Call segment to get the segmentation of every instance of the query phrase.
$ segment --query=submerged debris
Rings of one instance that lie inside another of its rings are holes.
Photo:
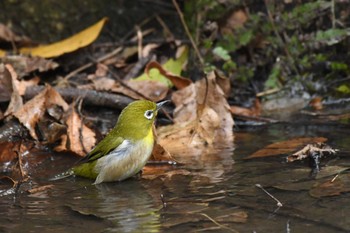
[[[320,159],[328,155],[335,155],[338,150],[339,149],[334,149],[332,148],[328,145],[324,143],[318,143],[308,144],[302,149],[287,157],[287,162],[292,162],[298,160],[302,160],[306,158],[310,158],[310,165],[312,168],[312,175],[316,174],[319,172],[320,168]]]

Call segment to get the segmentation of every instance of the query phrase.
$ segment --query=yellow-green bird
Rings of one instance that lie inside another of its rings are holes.
[[[115,126],[107,135],[94,149],[83,158],[80,164],[75,166],[63,174],[58,176],[54,180],[63,178],[71,175],[75,175],[95,179],[94,184],[99,184],[103,182],[122,181],[138,173],[146,164],[152,152],[154,141],[154,137],[152,127],[159,110],[167,101],[156,103],[145,100],[139,100],[131,103],[125,108],[122,111]]]

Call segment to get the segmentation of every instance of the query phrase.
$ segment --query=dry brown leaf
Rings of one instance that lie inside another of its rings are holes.
[[[12,90],[11,99],[7,109],[5,113],[4,112],[4,116],[7,116],[19,110],[23,105],[23,101],[21,96],[20,95],[17,87],[18,85],[17,75],[15,71],[11,65],[7,63],[6,68],[9,72],[11,74],[12,86]]]
[[[170,80],[177,89],[181,89],[186,87],[191,84],[192,84],[192,82],[191,80],[172,73],[166,70],[162,67],[162,65],[155,61],[152,61],[148,63],[145,69],[145,73],[149,76],[149,71],[154,68],[158,70],[159,70],[160,74],[164,75],[164,76]]]
[[[69,107],[67,103],[63,99],[58,92],[54,90],[51,86],[46,86],[46,88],[36,96],[25,104],[24,106],[13,114],[29,131],[30,135],[37,140],[38,138],[35,131],[35,127],[37,123],[43,116],[47,109],[55,105],[62,107],[64,111],[67,111]]]
[[[232,30],[233,31],[244,26],[244,23],[248,20],[248,16],[246,12],[244,10],[240,9],[239,10],[233,11],[227,18],[225,23],[221,28],[221,33],[224,34],[232,34]]]
[[[316,97],[312,99],[309,104],[314,110],[321,110],[323,109],[322,98],[320,97]]]
[[[17,158],[18,157],[16,153],[15,152],[15,148],[19,147],[17,146],[18,143],[12,142],[3,142],[5,143],[0,143],[0,162],[2,163],[11,161]]]
[[[184,169],[174,169],[174,166],[170,165],[166,165],[162,164],[163,165],[155,165],[157,166],[147,165],[145,166],[142,171],[142,178],[146,179],[151,180],[158,178],[167,179],[171,179],[172,176],[177,175],[187,176],[193,174],[189,171]]]
[[[71,106],[71,110],[67,118],[66,123],[68,127],[67,129],[67,133],[62,139],[61,145],[55,148],[56,151],[70,151],[76,153],[77,155],[84,156],[95,146],[96,142],[96,135],[94,131],[93,131],[84,124],[83,123],[80,117],[76,112],[73,105]]]
[[[10,100],[11,99],[12,89],[12,78],[11,74],[4,64],[0,64],[0,102],[6,102]]]
[[[307,144],[305,147],[298,151],[287,157],[287,162],[292,162],[297,160],[301,160],[312,156],[316,153],[320,155],[319,156],[321,159],[323,155],[334,155],[339,150],[331,148],[330,146],[324,143],[314,143],[312,144]]]
[[[115,80],[105,77],[99,77],[101,78],[95,77],[92,80],[92,81],[94,85],[94,90],[103,91],[108,91],[115,86]]]
[[[37,86],[39,84],[40,80],[40,78],[36,76],[36,77],[33,78],[28,80],[24,80],[24,79],[19,81],[17,85],[17,88],[20,95],[23,96],[25,94],[26,90],[28,87]]]
[[[153,80],[129,80],[124,83],[130,88],[128,88],[123,86],[117,83],[116,84],[111,90],[114,92],[121,93],[132,98],[136,99],[140,99],[145,97],[150,100],[157,102],[164,99],[168,93],[169,89],[166,85],[160,82]],[[144,96],[141,96],[134,91],[132,90],[136,90],[137,92],[142,94]]]
[[[205,78],[199,81],[173,93],[172,99],[176,107],[174,114],[174,125],[166,126],[158,128],[158,142],[172,154],[189,152],[192,153],[200,153],[207,149],[207,146],[212,147],[224,147],[228,145],[232,146],[233,136],[233,127],[234,123],[226,99],[222,90],[217,84],[214,71],[207,76],[208,86]]]
[[[155,141],[153,149],[152,154],[149,160],[154,161],[175,161],[174,159],[168,151],[156,141]]]
[[[19,78],[21,78],[25,76],[34,71],[44,72],[45,71],[52,70],[58,67],[58,63],[57,63],[52,60],[45,59],[40,57],[29,57],[21,55],[22,56],[7,56],[0,59],[1,62],[10,64],[13,66],[17,73]]]
[[[337,196],[341,194],[341,193],[350,192],[350,175],[348,174],[343,174],[345,175],[340,175],[337,179],[333,180],[329,180],[323,183],[320,183],[314,186],[309,192],[310,195],[314,197],[319,198],[329,196]]]
[[[259,99],[255,99],[254,104],[251,108],[246,108],[238,106],[230,106],[231,113],[234,115],[246,116],[251,117],[257,117],[261,115],[262,108]]]
[[[327,141],[327,138],[321,137],[302,137],[300,138],[295,138],[284,141],[273,143],[269,145],[264,148],[259,150],[247,157],[247,159],[254,158],[266,157],[284,154],[288,154],[293,152],[299,148],[306,144],[315,143],[322,143]]]

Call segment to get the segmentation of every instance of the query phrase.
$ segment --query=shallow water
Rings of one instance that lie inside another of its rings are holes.
[[[2,194],[0,201],[0,232],[182,232],[320,232],[350,232],[350,211],[348,204],[350,183],[346,169],[350,163],[349,157],[350,145],[349,125],[340,124],[276,124],[237,130],[233,147],[212,154],[186,158],[187,162],[181,166],[155,166],[150,170],[161,169],[155,174],[146,173],[141,179],[130,179],[123,182],[92,185],[90,180],[74,177],[53,182],[48,180],[47,168],[53,174],[73,160],[67,156],[49,157],[36,168],[36,172],[32,174],[32,182],[23,184],[19,190]],[[281,155],[256,159],[244,159],[249,155],[271,143],[306,136],[328,138],[328,144],[341,150],[336,156],[331,156],[322,161],[322,170],[314,179],[310,175],[311,170],[306,161],[290,163],[285,162],[286,155]],[[339,186],[333,187],[334,191],[345,192],[329,196],[315,198],[310,195],[310,190],[318,184],[332,179],[338,171],[342,171],[338,179],[343,182]],[[38,187],[50,184],[54,186],[43,191],[32,194],[22,192],[31,186]],[[284,205],[281,207],[255,184],[260,184]],[[47,174],[43,176],[38,180],[38,174]]]

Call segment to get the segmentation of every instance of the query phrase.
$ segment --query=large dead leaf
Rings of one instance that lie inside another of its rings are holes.
[[[85,156],[87,152],[91,150],[96,143],[95,132],[86,126],[82,121],[80,117],[76,112],[73,105],[69,114],[66,120],[66,123],[68,127],[67,131],[67,135],[63,135],[61,144],[54,149],[57,151],[70,151],[75,153],[81,156]]]
[[[11,75],[12,90],[11,99],[8,107],[4,115],[5,116],[7,116],[19,110],[23,106],[23,102],[22,98],[19,93],[18,86],[17,88],[18,84],[17,75],[15,71],[11,65],[7,64],[6,67],[9,72]]]
[[[69,107],[67,103],[63,99],[58,92],[57,92],[50,86],[46,86],[46,88],[36,96],[25,104],[24,106],[13,114],[29,131],[30,135],[35,139],[39,139],[38,138],[35,131],[35,127],[37,123],[44,115],[47,109],[52,107],[56,105],[60,107],[65,111],[67,111]]]
[[[20,48],[20,52],[24,54],[29,54],[33,56],[37,56],[41,57],[46,58],[56,57],[66,53],[72,52],[78,49],[86,46],[94,42],[100,33],[102,28],[107,20],[107,18],[103,18],[103,19],[86,29],[68,38],[58,42],[52,44],[46,45],[42,45],[37,47],[31,48]]]
[[[166,126],[158,128],[158,142],[172,154],[189,152],[192,153],[198,153],[202,152],[209,147],[225,147],[232,144],[233,138],[233,128],[234,123],[231,115],[229,106],[222,90],[217,84],[214,72],[208,75],[207,80],[203,79],[199,81],[173,93],[172,99],[176,107],[174,114],[174,125]]]
[[[306,144],[313,143],[321,142],[322,143],[327,141],[327,138],[321,137],[303,137],[301,138],[297,138],[291,139],[284,141],[273,143],[269,145],[264,148],[257,151],[246,158],[248,159],[253,158],[266,157],[291,153],[295,151]]]
[[[25,76],[34,71],[37,71],[42,72],[54,69],[58,67],[59,66],[56,62],[39,57],[29,57],[25,56],[21,55],[23,56],[7,56],[0,59],[0,61],[6,64],[10,64],[13,66],[17,73],[19,78],[21,78]]]

